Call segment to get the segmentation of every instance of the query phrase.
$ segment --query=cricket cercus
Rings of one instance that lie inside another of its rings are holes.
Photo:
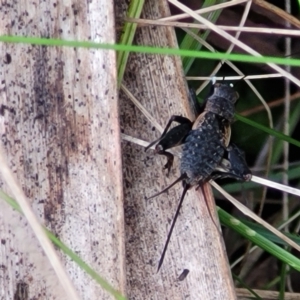
[[[164,190],[148,198],[153,198],[163,193],[180,181],[183,183],[183,192],[176,212],[159,262],[158,271],[162,264],[173,229],[181,206],[187,190],[194,186],[201,187],[203,184],[211,179],[222,178],[232,178],[243,181],[249,181],[251,178],[251,172],[246,163],[243,151],[239,149],[236,145],[230,142],[231,134],[231,125],[234,119],[235,104],[239,96],[237,92],[231,87],[225,84],[216,83],[212,87],[212,91],[205,101],[201,109],[199,108],[194,94],[192,94],[192,99],[195,111],[198,116],[193,123],[187,118],[180,116],[172,116],[160,138],[149,144],[146,150],[156,143],[155,152],[168,158],[165,167],[168,175],[172,166],[174,158],[172,154],[166,151],[171,148],[182,144],[183,148],[180,167],[181,176]],[[169,130],[171,125],[174,121],[180,124]]]

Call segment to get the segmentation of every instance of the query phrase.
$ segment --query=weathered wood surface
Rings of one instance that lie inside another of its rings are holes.
[[[125,293],[124,250],[124,236],[122,182],[118,101],[116,89],[116,61],[114,52],[71,48],[44,47],[18,44],[6,44],[0,43],[1,58],[0,63],[0,125],[1,139],[11,166],[40,220],[116,288]],[[0,34],[61,38],[69,40],[88,40],[101,42],[114,43],[114,14],[112,1],[49,1],[36,2],[26,0],[2,3],[0,13]],[[4,202],[0,201],[1,250],[0,255],[0,299],[13,299],[22,284],[28,291],[28,299],[66,299],[65,294],[47,259],[41,251],[25,219],[15,212]],[[112,298],[74,263],[61,254],[63,262],[82,299],[110,299]],[[0,187],[9,193],[2,181]]]
[[[152,151],[145,153],[143,148],[124,140],[122,145],[123,153],[125,216],[127,290],[129,299],[235,299],[235,294],[223,242],[211,219],[202,195],[194,190],[189,191],[185,200],[168,249],[161,271],[157,273],[157,265],[182,189],[180,183],[176,188],[172,188],[169,193],[147,201],[144,198],[153,194],[174,181],[179,176],[178,164],[175,164],[169,179],[165,177],[162,166],[165,162],[165,157],[154,156]],[[189,115],[187,96],[187,87],[183,76],[180,58],[176,57],[142,54],[131,54],[125,76],[124,84],[160,124],[163,128],[172,114]],[[120,107],[122,131],[128,135],[148,141],[152,141],[160,135],[123,92],[120,91]],[[152,27],[138,28],[134,43],[142,45],[153,45],[161,47],[177,47],[174,31],[170,28]],[[166,1],[153,1],[146,1],[142,17],[155,19],[169,15],[169,9]],[[117,16],[121,21],[127,8],[124,1],[116,0]],[[177,281],[178,277],[184,269],[189,269],[190,273],[184,281]],[[213,199],[209,198],[210,208],[215,213]],[[206,186],[208,194],[210,188]]]

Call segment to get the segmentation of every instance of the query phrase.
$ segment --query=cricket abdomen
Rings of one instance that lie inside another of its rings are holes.
[[[185,180],[189,185],[195,185],[202,181],[206,180],[220,163],[224,154],[226,146],[224,136],[224,131],[220,123],[220,117],[213,113],[209,112],[203,112],[197,119],[192,129],[187,136],[184,144],[181,162],[181,174],[186,174],[187,176]]]

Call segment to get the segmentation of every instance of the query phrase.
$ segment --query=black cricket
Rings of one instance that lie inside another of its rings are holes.
[[[180,168],[181,176],[165,189],[147,199],[153,198],[163,193],[180,181],[183,183],[183,191],[174,217],[168,235],[158,266],[158,271],[162,265],[169,241],[187,190],[193,186],[202,187],[202,184],[212,179],[223,178],[232,178],[243,181],[249,181],[251,178],[251,173],[245,160],[244,152],[238,148],[235,144],[230,143],[231,131],[231,125],[234,119],[235,104],[239,96],[237,92],[231,87],[225,84],[216,83],[212,87],[211,93],[207,98],[201,108],[197,102],[195,93],[190,90],[190,102],[197,117],[194,122],[182,116],[172,116],[160,138],[149,144],[145,151],[153,145],[157,143],[155,150],[156,153],[167,157],[167,162],[164,167],[167,171],[168,176],[172,166],[174,158],[172,154],[166,151],[171,148],[182,144],[183,148]],[[168,131],[174,121],[180,124]]]

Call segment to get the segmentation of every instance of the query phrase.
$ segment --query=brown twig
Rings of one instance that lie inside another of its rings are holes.
[[[264,110],[266,108],[262,105],[260,105],[248,110],[246,110],[240,113],[243,116],[248,116],[259,112]],[[273,101],[267,104],[271,108],[276,107],[283,104],[284,98],[280,98],[280,99]],[[299,98],[300,96],[300,92],[298,92],[290,96],[290,101],[293,101]]]
[[[287,21],[291,24],[298,28],[300,28],[300,22],[298,19],[281,9],[276,6],[269,3],[263,0],[253,0],[253,3],[257,5],[266,9],[282,18]]]

